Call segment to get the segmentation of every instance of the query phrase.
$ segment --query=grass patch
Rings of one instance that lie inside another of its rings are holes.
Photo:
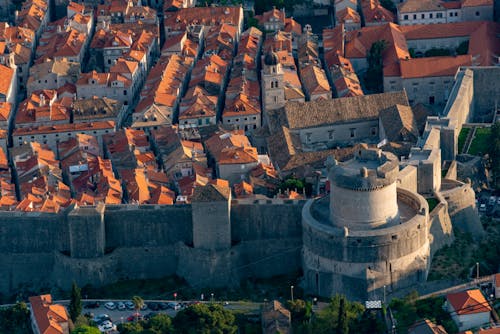
[[[491,129],[489,128],[477,128],[475,134],[475,135],[468,152],[466,152],[473,155],[477,155],[481,156],[487,153],[488,147],[488,143],[490,139]]]
[[[426,199],[428,203],[429,207],[429,212],[433,212],[431,211],[436,207],[439,202],[436,198],[432,197]]]
[[[468,128],[463,127],[458,137],[458,149],[459,153],[463,153],[463,147],[467,138],[468,135],[471,130],[472,129]]]

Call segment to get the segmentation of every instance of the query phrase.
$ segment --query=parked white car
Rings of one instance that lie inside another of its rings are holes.
[[[99,330],[104,333],[112,330],[116,330],[116,325],[109,321],[105,321],[100,325],[98,327]]]
[[[484,204],[480,204],[479,211],[481,212],[485,212],[486,210],[486,204],[482,203]]]
[[[117,305],[117,309],[120,310],[126,310],[126,307],[124,303],[122,302],[118,302]]]
[[[116,308],[116,304],[112,302],[107,302],[106,304],[105,302],[105,306],[104,304],[105,308],[106,308],[110,310],[115,310]]]

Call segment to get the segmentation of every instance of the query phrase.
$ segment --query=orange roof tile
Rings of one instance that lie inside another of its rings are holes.
[[[64,306],[56,304],[52,304],[52,298],[50,294],[47,295],[44,295],[29,297],[29,302],[30,302],[32,311],[38,327],[41,333],[54,334],[64,333],[61,323],[68,323],[68,315]]]
[[[484,297],[480,290],[476,289],[450,294],[447,295],[446,298],[458,315],[473,314],[477,313],[490,312],[491,308],[489,304]]]
[[[427,77],[450,76],[454,76],[460,66],[468,66],[472,65],[472,57],[469,55],[458,55],[460,56],[438,57],[430,57],[401,60],[400,64],[401,74],[401,78],[420,78]]]
[[[2,94],[6,96],[10,93],[10,88],[13,78],[14,74],[14,70],[9,67],[0,64],[0,94]]]

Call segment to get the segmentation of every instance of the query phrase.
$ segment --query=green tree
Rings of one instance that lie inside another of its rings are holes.
[[[122,334],[141,334],[145,330],[140,322],[134,322],[132,323],[128,323],[120,324],[117,326],[117,330]]]
[[[25,334],[32,333],[30,322],[30,312],[27,306],[24,302],[18,302],[12,307],[4,309],[0,309],[0,333],[21,334]]]
[[[69,314],[72,321],[75,322],[78,317],[81,313],[82,309],[81,292],[80,288],[77,286],[76,282],[73,281],[70,300],[69,309]]]
[[[383,56],[382,54],[385,49],[387,45],[386,40],[380,40],[373,43],[369,51],[367,56],[368,68],[365,74],[365,85],[368,90],[375,92],[383,92]]]
[[[84,325],[76,328],[72,331],[72,334],[99,334],[101,333],[98,328]]]
[[[159,333],[166,334],[173,333],[174,331],[172,323],[172,320],[168,315],[164,314],[158,314],[150,319],[148,322],[146,327],[155,331]]]
[[[302,323],[307,322],[311,319],[312,311],[312,306],[310,302],[306,302],[301,299],[296,299],[293,301],[288,300],[287,306],[291,313],[292,322],[298,324]]]
[[[314,316],[312,326],[312,332],[320,334],[335,333],[338,327],[339,313],[341,300],[344,299],[344,307],[348,324],[348,328],[354,328],[365,310],[361,303],[348,301],[344,296],[336,295],[331,300],[327,307],[322,310]]]
[[[232,312],[224,309],[221,305],[212,303],[210,304],[201,304],[193,305],[185,309],[178,312],[173,322],[177,333],[186,334],[233,334],[237,332],[237,327],[235,324],[235,317]]]
[[[337,329],[336,333],[339,334],[348,334],[348,323],[346,305],[346,300],[345,296],[341,296],[340,302],[339,305],[338,318],[337,325]]]
[[[144,305],[144,301],[141,297],[137,296],[133,296],[132,299],[132,303],[134,304],[134,308],[136,316],[136,318],[138,317],[138,313],[142,308]]]

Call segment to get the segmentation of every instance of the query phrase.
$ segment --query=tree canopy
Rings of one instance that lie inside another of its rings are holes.
[[[30,322],[30,312],[27,306],[24,302],[17,302],[13,307],[2,309],[0,309],[0,333],[21,334],[25,334],[32,333]]]
[[[76,282],[73,282],[72,287],[70,300],[69,309],[69,314],[72,321],[75,322],[78,317],[81,313],[82,309],[81,292],[80,288],[77,286]]]
[[[388,43],[384,40],[380,40],[373,43],[369,51],[367,56],[368,68],[365,74],[365,85],[368,90],[378,93],[383,91],[383,60],[382,53],[385,49]]]
[[[101,333],[98,328],[89,326],[82,326],[75,328],[72,332],[72,334],[99,334]]]
[[[235,324],[235,317],[232,312],[225,310],[220,304],[196,304],[178,312],[174,320],[174,325],[177,333],[194,334],[233,334],[237,332],[237,327]]]

